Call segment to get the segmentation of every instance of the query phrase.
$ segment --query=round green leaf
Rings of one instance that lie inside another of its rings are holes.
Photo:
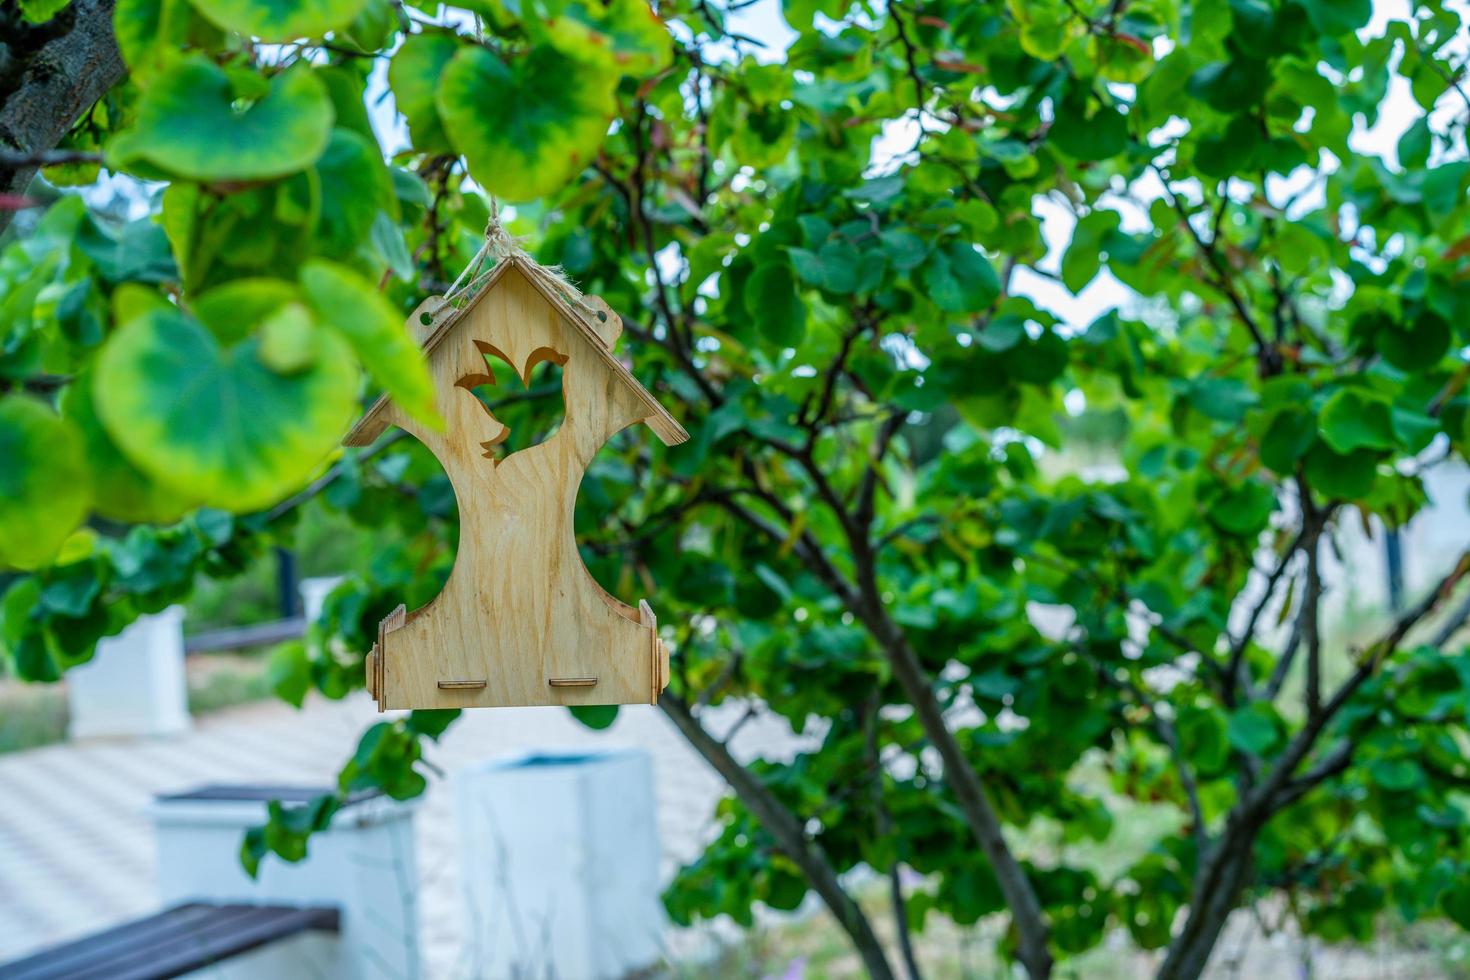
[[[805,337],[806,309],[798,293],[791,266],[781,262],[767,262],[756,269],[750,276],[745,289],[744,306],[757,320],[757,325],[764,337],[781,346],[796,346]]]
[[[132,464],[119,450],[97,417],[93,395],[93,372],[87,370],[65,389],[60,406],[63,417],[73,424],[81,437],[86,458],[89,462],[94,496],[93,509],[97,514],[113,520],[135,523],[173,523],[190,511],[197,502],[188,495],[154,481]]]
[[[1395,443],[1388,403],[1358,389],[1344,388],[1334,393],[1323,406],[1320,419],[1321,433],[1325,442],[1337,453],[1348,454],[1360,449],[1391,449]]]
[[[1227,722],[1227,736],[1230,744],[1240,751],[1257,756],[1265,755],[1275,744],[1279,736],[1278,716],[1271,706],[1262,702],[1255,702],[1231,713]]]
[[[225,29],[266,41],[279,42],[305,37],[317,37],[350,24],[366,4],[366,0],[192,0],[194,7],[210,20]]]
[[[449,138],[444,129],[435,98],[435,92],[443,71],[458,49],[458,43],[451,35],[425,32],[408,37],[389,63],[388,78],[397,108],[406,118],[414,148],[426,152],[439,152],[450,148]]]
[[[984,311],[999,295],[999,280],[988,259],[969,244],[961,241],[954,241],[933,252],[920,270],[921,282],[931,300],[942,310],[955,313]]]
[[[561,188],[598,153],[614,111],[613,93],[616,77],[540,47],[508,64],[484,47],[462,46],[445,68],[437,93],[439,114],[475,180],[492,193],[514,202],[542,197]]]
[[[261,180],[288,175],[313,164],[326,149],[332,130],[333,108],[325,88],[307,67],[294,69],[272,78],[264,95],[241,112],[232,107],[237,95],[225,72],[199,55],[176,63],[158,76],[143,94],[134,125],[114,138],[108,149],[109,159],[123,168],[140,161],[169,175],[203,181]]]
[[[1449,918],[1463,929],[1470,931],[1470,879],[1461,877],[1440,895],[1441,907]]]
[[[391,181],[376,144],[349,130],[338,128],[333,131],[327,148],[315,165],[320,178],[321,198],[316,241],[320,253],[336,258],[349,258],[368,237],[379,207],[387,203],[392,194]]]
[[[1264,529],[1275,506],[1275,496],[1269,484],[1254,480],[1249,480],[1237,486],[1229,488],[1218,498],[1210,509],[1209,518],[1222,530],[1229,534],[1240,536],[1257,535]]]
[[[1104,106],[1099,108],[1089,117],[1081,104],[1064,103],[1049,135],[1052,143],[1069,156],[1082,161],[1103,160],[1121,153],[1127,148],[1128,132],[1126,118],[1114,109]]]
[[[1278,474],[1285,475],[1294,472],[1297,463],[1313,442],[1316,432],[1316,421],[1310,413],[1299,409],[1287,408],[1277,413],[1272,419],[1260,441],[1259,454],[1262,463]]]
[[[550,44],[566,56],[631,75],[645,76],[668,64],[672,53],[672,39],[667,29],[645,0],[553,0],[546,5],[549,18],[534,20],[531,26],[543,32]]]
[[[299,298],[299,291],[294,283],[268,278],[244,278],[233,280],[211,289],[196,298],[193,303],[193,312],[214,335],[221,345],[230,346],[252,333],[273,313],[282,306]]]
[[[1414,789],[1424,784],[1425,776],[1423,769],[1412,759],[1404,758],[1379,758],[1369,764],[1369,773],[1375,784],[1392,791],[1405,791]]]
[[[1331,498],[1350,500],[1360,499],[1372,492],[1376,476],[1378,454],[1371,450],[1362,449],[1346,454],[1335,453],[1326,443],[1318,441],[1305,457],[1305,474],[1311,486],[1317,491]]]
[[[12,394],[0,400],[0,506],[0,563],[29,569],[49,561],[86,514],[90,498],[89,474],[82,440],[75,427],[32,398]]]
[[[1333,36],[1345,34],[1358,30],[1370,21],[1372,14],[1372,0],[1296,0],[1305,8],[1314,28],[1325,35]]]
[[[436,425],[440,422],[434,406],[432,382],[423,354],[405,327],[403,316],[391,306],[371,284],[348,268],[323,260],[308,262],[301,272],[302,289],[320,322],[337,331],[350,344],[362,363],[399,406],[415,418]]]
[[[1187,757],[1204,773],[1212,774],[1220,771],[1228,761],[1228,742],[1227,721],[1225,715],[1217,710],[1190,707],[1180,711],[1177,725],[1182,749]]]
[[[1450,348],[1451,334],[1449,324],[1440,316],[1432,312],[1425,312],[1410,323],[1405,325],[1389,324],[1376,332],[1373,344],[1388,362],[1405,371],[1422,371],[1437,364]]]
[[[616,720],[618,713],[618,705],[588,705],[584,706],[570,706],[569,711],[579,722],[589,728],[596,730],[606,729]]]
[[[189,42],[191,32],[205,26],[189,5],[181,0],[118,0],[113,11],[114,34],[119,51],[128,67],[131,80],[142,85],[155,73],[179,55]]]
[[[206,504],[242,513],[272,504],[304,482],[336,444],[356,406],[357,377],[347,347],[330,331],[316,331],[318,353],[309,369],[287,376],[278,375],[263,364],[254,337],[224,350],[202,325],[178,312],[158,310],[145,313],[114,334],[101,353],[93,386],[97,412],[109,435],[133,464],[157,481],[198,497]]]

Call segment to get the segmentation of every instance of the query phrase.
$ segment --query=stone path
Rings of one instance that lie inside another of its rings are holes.
[[[158,902],[153,878],[154,846],[146,808],[157,794],[186,790],[205,783],[331,784],[341,763],[350,755],[362,730],[380,718],[364,696],[340,702],[312,701],[299,711],[277,701],[250,705],[200,719],[192,732],[173,737],[68,743],[0,756],[0,962],[157,910]],[[662,878],[667,882],[681,862],[699,853],[724,784],[654,707],[623,707],[615,724],[600,733],[585,728],[560,709],[507,709],[467,712],[427,757],[447,774],[484,758],[536,748],[635,746],[649,750],[654,762]],[[417,821],[421,924],[427,978],[453,977],[463,943],[457,866],[453,860],[452,786],[434,777]],[[775,720],[756,720],[742,728],[736,745],[740,757],[785,755],[798,743],[787,727]],[[711,729],[720,733],[735,717],[734,710],[706,718]],[[688,948],[698,937],[675,937],[678,946]]]

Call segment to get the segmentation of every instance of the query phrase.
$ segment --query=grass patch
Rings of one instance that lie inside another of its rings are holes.
[[[274,697],[266,673],[268,658],[266,651],[249,653],[216,653],[191,655],[186,661],[189,711],[196,717],[238,705]],[[69,714],[64,686],[0,681],[0,753],[19,751],[65,741]]]

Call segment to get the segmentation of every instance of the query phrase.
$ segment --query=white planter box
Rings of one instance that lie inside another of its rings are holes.
[[[66,672],[66,686],[69,709],[69,735],[73,738],[149,736],[180,733],[190,728],[182,626],[184,612],[181,606],[172,606],[159,613],[142,616],[117,636],[101,639],[91,661]]]
[[[251,880],[238,862],[245,831],[266,821],[268,799],[305,800],[322,791],[297,788],[212,787],[157,800],[150,809],[156,831],[158,888],[164,906],[196,901],[338,907],[341,914],[340,942],[330,957],[315,951],[312,975],[347,980],[414,980],[420,976],[418,937],[417,870],[411,805],[378,798],[352,803],[337,813],[329,830],[311,837],[306,859],[291,865],[272,854],[262,861],[258,879]]]
[[[571,980],[619,978],[658,962],[665,916],[659,897],[658,872],[659,857],[651,760],[647,752],[632,749],[573,752],[532,752],[470,766],[456,774],[454,789],[459,821],[468,933],[466,952],[470,975],[491,979],[551,976]]]

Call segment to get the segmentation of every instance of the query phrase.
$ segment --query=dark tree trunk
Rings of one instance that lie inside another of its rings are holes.
[[[54,149],[77,120],[126,74],[113,33],[113,0],[77,0],[45,24],[26,24],[12,8],[0,14],[0,140],[0,148],[10,157],[24,160]],[[0,164],[0,195],[22,195],[38,168],[33,163]],[[0,208],[0,232],[8,226],[14,213],[10,208]]]
[[[799,866],[813,889],[829,908],[856,948],[870,977],[880,980],[895,980],[891,967],[867,917],[845,890],[829,860],[818,845],[807,838],[800,820],[771,794],[770,790],[731,756],[725,744],[709,734],[692,714],[687,704],[666,692],[659,698],[659,705],[690,743],[721,775],[786,855]]]
[[[1156,980],[1194,980],[1202,974],[1230,915],[1237,907],[1251,877],[1256,828],[1252,825],[1241,829],[1237,834],[1223,836],[1214,853],[1201,869],[1185,926],[1171,944],[1164,962],[1156,976]]]

